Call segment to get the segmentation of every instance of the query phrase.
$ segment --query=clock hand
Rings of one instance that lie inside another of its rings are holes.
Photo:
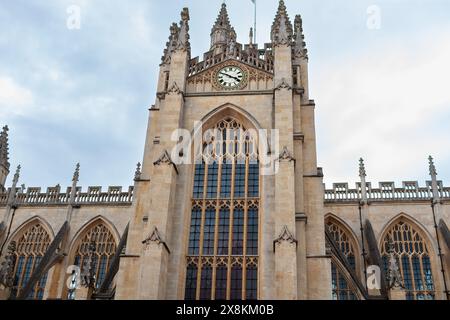
[[[228,77],[237,81],[238,81],[242,80],[237,77],[232,76],[228,74],[220,72],[222,73],[219,73]]]

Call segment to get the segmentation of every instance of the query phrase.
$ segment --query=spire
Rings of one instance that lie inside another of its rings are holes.
[[[278,10],[272,26],[271,36],[272,42],[274,46],[283,45],[291,45],[293,36],[293,28],[291,22],[287,13],[287,10],[285,5],[284,0],[280,0]]]
[[[306,42],[304,41],[305,37],[303,31],[302,20],[301,15],[297,15],[295,18],[294,26],[295,32],[295,36],[294,34],[295,41],[294,56],[297,58],[301,58],[308,59],[308,52],[306,48]]]
[[[211,50],[215,50],[224,48],[228,45],[230,41],[236,41],[236,33],[230,22],[229,16],[227,11],[227,7],[225,3],[223,3],[217,19],[212,29],[211,34]]]
[[[9,160],[9,150],[8,137],[8,133],[9,129],[8,126],[4,126],[1,133],[0,134],[0,166],[1,166],[5,167],[9,172],[10,165]]]

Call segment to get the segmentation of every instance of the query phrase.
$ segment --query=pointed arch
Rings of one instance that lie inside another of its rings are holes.
[[[325,217],[325,225],[328,227],[333,226],[332,230],[329,229],[334,237],[334,239],[340,247],[342,252],[348,259],[350,264],[358,274],[361,267],[361,250],[358,239],[356,235],[353,231],[351,227],[344,221],[332,213],[328,213]],[[353,259],[349,259],[349,254]]]
[[[87,262],[92,253],[96,285],[99,286],[103,281],[114,256],[119,242],[119,236],[115,226],[102,216],[97,216],[85,224],[77,233],[72,240],[70,248],[69,260],[71,264],[79,266],[83,272]],[[95,251],[90,253],[89,248],[91,243],[95,243]]]
[[[200,121],[203,127],[197,127],[193,129],[193,137],[196,137],[201,128],[203,129],[207,129],[212,127],[218,122],[225,117],[230,117],[235,118],[241,122],[245,127],[249,129],[253,129],[257,130],[262,129],[262,127],[255,117],[248,112],[244,109],[234,104],[228,103],[221,105],[206,114]]]
[[[202,120],[201,125],[195,128],[193,133],[196,142],[202,142],[194,148],[203,148],[194,151],[195,163],[192,174],[192,203],[190,217],[190,226],[187,251],[188,261],[186,265],[185,299],[232,299],[254,300],[258,298],[258,273],[260,210],[259,204],[261,180],[257,138],[253,134],[257,135],[261,125],[244,110],[234,105],[226,104],[208,113]],[[210,136],[208,130],[214,130],[214,134]],[[199,261],[194,267],[192,261]]]
[[[33,225],[37,223],[41,224],[42,226],[47,232],[52,240],[54,239],[55,235],[54,231],[51,225],[45,219],[38,215],[37,215],[28,219],[19,225],[9,237],[8,244],[15,239],[26,229]]]
[[[381,229],[378,240],[378,245],[380,249],[383,242],[384,237],[389,229],[393,225],[400,220],[407,221],[413,225],[427,241],[433,253],[437,255],[438,253],[436,246],[434,242],[434,237],[425,227],[422,223],[412,216],[404,212],[400,212],[400,213],[396,215],[386,222]]]
[[[105,217],[100,215],[97,216],[91,219],[82,226],[73,237],[69,246],[70,250],[68,251],[71,252],[73,250],[77,240],[91,228],[96,224],[98,224],[102,223],[106,226],[108,227],[112,234],[116,243],[120,242],[120,236],[118,231],[114,224]]]
[[[393,241],[393,248],[395,257],[397,258],[400,270],[405,285],[406,297],[409,300],[430,300],[435,299],[436,291],[434,277],[437,269],[434,266],[436,253],[431,239],[423,226],[405,213],[401,213],[389,222],[382,231],[379,241],[379,246],[384,265],[385,272],[387,270],[389,255],[389,240]]]
[[[16,230],[10,238],[10,242],[16,242],[16,248],[14,260],[14,280],[11,295],[15,297],[19,296],[21,292],[27,284],[36,267],[39,265],[54,237],[53,231],[51,227],[45,220],[37,216],[26,221],[20,226]],[[27,298],[40,300],[43,299],[47,278],[46,273],[36,284]]]

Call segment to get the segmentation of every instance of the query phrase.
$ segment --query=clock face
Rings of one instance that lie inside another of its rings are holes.
[[[217,80],[218,82],[223,88],[228,89],[233,89],[238,88],[241,84],[245,77],[244,71],[238,67],[234,66],[228,66],[219,70],[217,74]]]

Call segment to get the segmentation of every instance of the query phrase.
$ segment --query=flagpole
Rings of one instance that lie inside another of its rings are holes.
[[[256,46],[257,36],[257,28],[256,30],[257,24],[257,9],[256,0],[253,0],[254,6],[255,6],[254,11],[254,43]]]

